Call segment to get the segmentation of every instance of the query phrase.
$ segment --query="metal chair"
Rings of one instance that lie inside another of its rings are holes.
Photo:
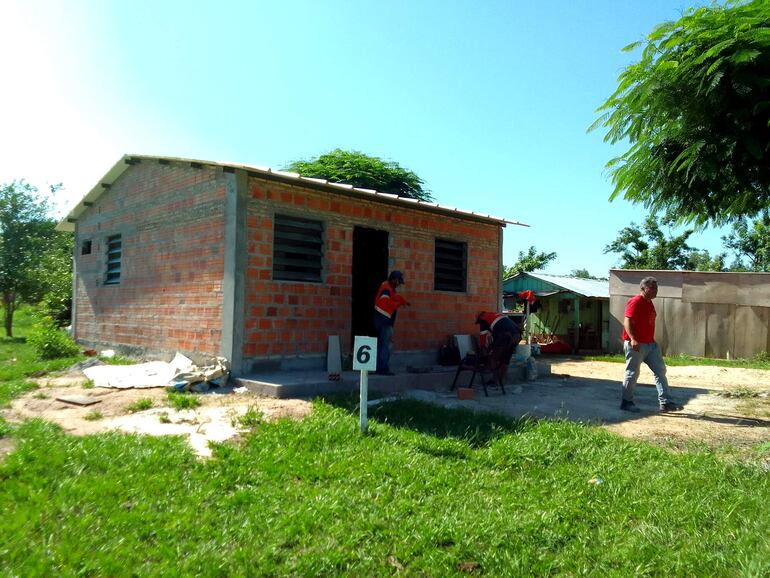
[[[472,372],[471,380],[467,387],[472,388],[477,373],[481,376],[483,389],[486,397],[488,397],[487,385],[492,385],[487,383],[484,377],[485,373],[494,375],[494,385],[500,387],[503,395],[505,394],[504,384],[499,377],[500,370],[503,364],[507,367],[508,363],[500,361],[505,356],[491,354],[487,355],[469,354],[460,363],[449,391],[454,390],[461,372],[468,371]]]

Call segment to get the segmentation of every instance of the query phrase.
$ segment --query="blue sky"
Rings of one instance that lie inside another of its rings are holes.
[[[438,203],[526,222],[532,227],[507,226],[504,239],[504,264],[511,264],[531,245],[559,256],[544,272],[562,275],[580,267],[602,276],[618,259],[602,251],[624,225],[644,220],[645,210],[621,200],[608,202],[611,186],[603,165],[622,150],[603,143],[601,132],[585,133],[601,104],[615,88],[617,76],[634,58],[620,48],[645,36],[658,23],[677,18],[692,3],[675,0],[553,0],[549,3],[514,1],[277,1],[249,2],[38,0],[5,0],[0,6],[0,69],[4,83],[0,103],[0,183],[23,178],[40,187],[59,181],[66,186],[59,199],[62,210],[77,202],[124,153],[153,154],[282,167],[292,160],[313,157],[340,146],[395,161],[421,175]],[[715,252],[721,249],[718,230],[692,236],[692,245]]]

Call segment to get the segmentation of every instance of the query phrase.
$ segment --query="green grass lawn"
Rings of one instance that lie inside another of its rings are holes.
[[[705,451],[674,452],[621,438],[595,427],[567,422],[535,422],[440,408],[414,401],[398,401],[371,408],[369,435],[361,436],[352,398],[316,400],[313,414],[303,421],[250,419],[253,431],[238,443],[216,445],[213,460],[199,461],[182,439],[113,434],[73,437],[37,419],[12,428],[0,423],[0,435],[13,436],[18,446],[0,465],[0,576],[475,576],[578,575],[609,576],[767,576],[770,571],[770,474],[758,464],[727,462]],[[770,446],[764,444],[755,450],[770,459]]]
[[[211,461],[199,462],[181,440],[106,434],[77,438],[43,422],[31,421],[14,431],[20,445],[0,467],[0,510],[3,514],[0,565],[10,575],[47,575],[376,576],[396,574],[438,576],[463,575],[467,569],[488,576],[554,574],[607,576],[766,575],[770,572],[770,475],[758,467],[725,463],[705,453],[676,453],[629,441],[594,428],[565,422],[519,422],[504,418],[443,409],[412,401],[391,402],[373,412],[370,435],[359,436],[356,417],[346,409],[318,401],[313,416],[300,422],[261,423],[241,446],[220,445]]]
[[[66,368],[78,361],[81,357],[39,361],[31,347],[26,344],[26,336],[30,329],[33,321],[31,309],[25,307],[16,312],[14,319],[14,338],[0,337],[0,407],[4,406],[14,397],[37,386],[27,378],[38,372],[45,372],[54,371]]]
[[[669,366],[712,366],[757,369],[770,370],[770,358],[765,352],[752,358],[744,359],[735,359],[729,360],[725,359],[705,358],[697,357],[685,354],[664,357],[665,363]],[[619,363],[625,363],[625,357],[621,354],[606,354],[608,355],[586,356],[576,357],[576,359],[595,361],[603,361]]]

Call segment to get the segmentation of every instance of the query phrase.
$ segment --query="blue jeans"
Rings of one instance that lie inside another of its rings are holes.
[[[656,342],[647,344],[639,343],[639,352],[632,349],[630,342],[626,341],[624,345],[626,364],[624,378],[622,386],[622,397],[624,401],[633,401],[634,392],[640,372],[641,363],[645,362],[654,374],[659,403],[663,404],[671,401],[669,394],[669,387],[666,375],[666,366],[660,349]]]
[[[375,316],[375,327],[377,331],[377,372],[386,372],[390,371],[389,364],[394,325],[390,324],[390,320],[385,321],[379,316]]]

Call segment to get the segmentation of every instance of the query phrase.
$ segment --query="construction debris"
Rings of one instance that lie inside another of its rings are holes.
[[[170,362],[155,361],[132,365],[97,365],[83,369],[83,373],[92,381],[95,387],[118,388],[136,388],[169,387],[176,391],[207,391],[210,386],[225,385],[230,373],[229,362],[224,358],[218,357],[212,360],[212,364],[201,367],[196,366],[191,360],[178,352]]]
[[[56,396],[56,400],[62,402],[69,403],[81,406],[86,406],[101,402],[102,400],[93,398],[89,396],[85,395],[65,395],[57,397]]]

